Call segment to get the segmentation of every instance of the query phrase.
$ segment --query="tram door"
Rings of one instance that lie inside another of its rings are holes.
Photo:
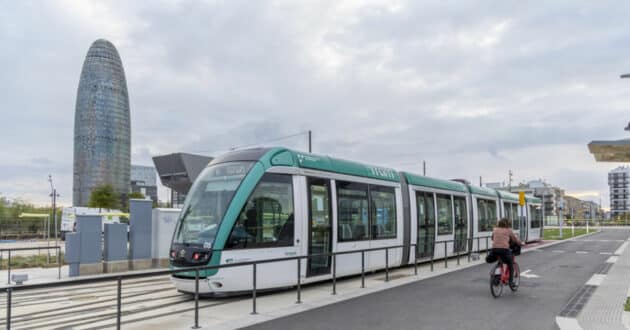
[[[528,217],[527,212],[527,208],[523,206],[524,207],[520,207],[522,210],[522,216],[519,217],[520,221],[520,226],[519,239],[524,242],[527,240],[528,229],[528,223],[527,219]]]
[[[435,210],[434,197],[433,193],[421,192],[416,192],[417,216],[418,220],[418,228],[416,254],[416,258],[424,258],[433,256],[435,237]]]
[[[454,196],[455,223],[455,237],[454,252],[461,252],[465,251],[467,246],[468,220],[468,214],[466,206],[466,198],[462,197]]]
[[[308,195],[310,207],[309,210],[309,255],[324,254],[331,253],[332,249],[332,227],[331,204],[330,181],[325,179],[313,178],[308,178]],[[331,256],[317,256],[308,259],[307,268],[307,276],[316,276],[330,273],[331,267]]]

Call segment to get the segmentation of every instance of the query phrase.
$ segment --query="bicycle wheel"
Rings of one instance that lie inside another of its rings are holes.
[[[513,285],[510,286],[510,288],[513,292],[517,291],[520,284],[520,270],[519,265],[515,262],[514,261],[513,268],[514,273],[513,278]]]
[[[500,276],[502,275],[496,275],[497,269],[500,271],[500,267],[498,263],[492,268],[492,269],[490,273],[490,289],[491,293],[494,298],[501,296],[503,289],[503,284],[501,283]]]

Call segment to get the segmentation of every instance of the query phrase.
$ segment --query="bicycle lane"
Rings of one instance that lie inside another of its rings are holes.
[[[326,306],[253,326],[248,329],[270,329],[285,328],[308,329],[380,329],[385,328],[408,329],[443,329],[447,328],[470,329],[502,329],[508,326],[514,329],[529,329],[534,328],[555,329],[555,318],[578,289],[595,273],[630,234],[629,230],[608,230],[601,233],[528,252],[517,258],[522,272],[528,274],[521,279],[521,286],[518,293],[513,294],[507,289],[501,298],[492,298],[489,291],[489,275],[490,265],[481,265],[387,290]]]

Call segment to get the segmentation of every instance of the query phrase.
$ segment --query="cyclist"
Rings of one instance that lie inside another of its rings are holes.
[[[512,242],[522,246],[523,242],[512,232],[510,219],[503,218],[498,222],[498,226],[493,229],[492,238],[492,249],[491,253],[501,259],[503,263],[507,264],[509,269],[509,283],[511,287],[513,284],[513,258],[512,251],[510,248],[510,243]]]

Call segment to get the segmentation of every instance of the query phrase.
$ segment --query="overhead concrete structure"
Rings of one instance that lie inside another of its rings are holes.
[[[107,184],[112,186],[117,193],[124,195],[128,194],[130,182],[130,114],[128,93],[124,71],[120,57],[116,49],[112,43],[102,38],[94,42],[89,49],[82,68],[76,100],[74,134],[73,202],[73,206],[87,206],[92,190],[96,187]]]
[[[176,207],[182,204],[194,181],[202,170],[212,161],[212,157],[186,153],[175,153],[171,154],[152,157],[161,182],[165,186],[171,189],[171,206]]]
[[[630,162],[630,139],[620,139],[622,140],[603,141],[605,140],[597,141],[593,141],[588,144],[589,151],[594,155],[596,161],[601,162]]]

